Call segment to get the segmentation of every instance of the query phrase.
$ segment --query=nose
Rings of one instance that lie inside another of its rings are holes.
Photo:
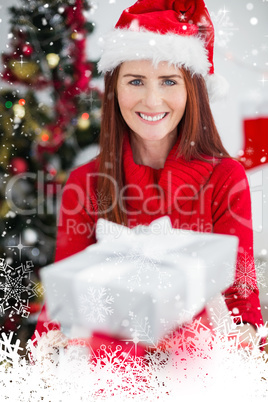
[[[162,98],[161,89],[157,86],[147,86],[149,87],[145,88],[143,99],[143,104],[149,108],[152,109],[162,104]]]

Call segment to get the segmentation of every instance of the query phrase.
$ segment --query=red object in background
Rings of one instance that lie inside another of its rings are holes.
[[[239,158],[240,162],[244,165],[245,169],[251,169],[258,166],[268,163],[268,117],[260,117],[258,118],[248,118],[244,119],[243,123],[244,141],[244,149],[241,153]]]
[[[28,44],[26,44],[22,47],[22,51],[24,55],[28,56],[32,54],[33,52],[33,47]]]
[[[33,303],[29,303],[29,306],[30,314],[35,314],[40,312],[41,310],[42,304],[39,302],[31,302]]]
[[[26,160],[24,158],[20,157],[14,157],[11,161],[11,163],[10,170],[13,175],[21,174],[26,172],[28,168],[28,164]]]

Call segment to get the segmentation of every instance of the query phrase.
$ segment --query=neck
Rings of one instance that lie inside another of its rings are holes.
[[[163,138],[163,139],[155,141],[144,140],[133,132],[130,135],[130,142],[132,150],[134,162],[140,165],[145,165],[150,167],[154,169],[160,169],[164,167],[168,154],[175,144],[177,140],[177,134]]]

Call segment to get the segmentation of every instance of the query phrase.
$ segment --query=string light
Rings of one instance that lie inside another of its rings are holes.
[[[24,106],[26,103],[25,99],[21,99],[18,101],[19,105]]]
[[[8,108],[8,109],[12,107],[13,103],[11,101],[7,101],[5,104],[6,108]]]
[[[43,131],[41,137],[42,141],[46,142],[47,141],[49,140],[49,134],[45,131]]]
[[[14,115],[19,118],[22,119],[24,116],[25,118],[25,109],[22,105],[18,104],[15,104],[13,108],[14,112]]]
[[[88,120],[89,118],[89,114],[87,113],[83,113],[81,117],[83,120]]]

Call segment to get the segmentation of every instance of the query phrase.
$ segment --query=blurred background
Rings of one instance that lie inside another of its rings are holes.
[[[99,39],[115,25],[123,9],[132,4],[130,0],[60,0],[11,0],[7,3],[0,0],[0,51],[2,55],[0,63],[0,272],[0,331],[14,331],[17,337],[26,340],[31,336],[42,301],[44,292],[38,274],[40,268],[52,262],[54,257],[56,217],[60,202],[62,188],[71,168],[87,161],[96,155],[100,120],[100,111],[103,83],[96,70],[96,64],[100,55]],[[237,1],[227,0],[205,0],[215,26],[215,71],[225,77],[231,86],[226,98],[211,104],[215,119],[225,147],[231,155],[238,158],[246,169],[251,188],[254,229],[254,244],[263,318],[268,321],[268,275],[267,271],[268,245],[268,37],[268,0]]]

